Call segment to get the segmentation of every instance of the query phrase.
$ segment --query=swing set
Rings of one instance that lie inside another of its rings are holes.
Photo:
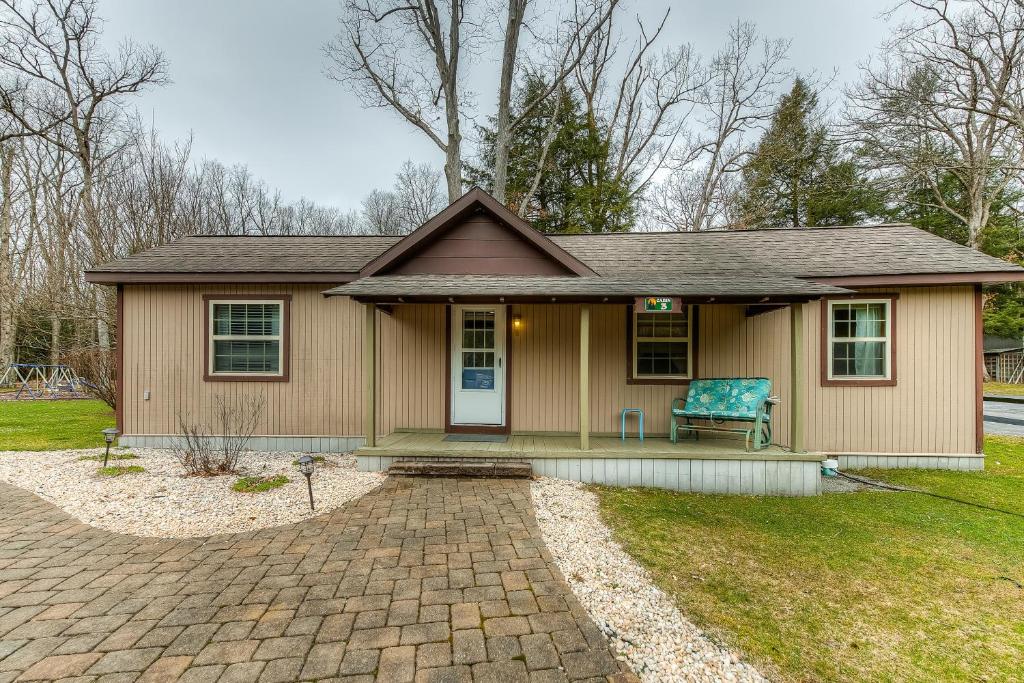
[[[18,387],[13,399],[27,398],[33,399],[82,398],[89,383],[82,379],[69,366],[62,364],[41,364],[15,363],[8,366],[0,380],[0,388],[9,387]]]

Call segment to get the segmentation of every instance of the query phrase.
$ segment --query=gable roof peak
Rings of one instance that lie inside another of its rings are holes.
[[[504,228],[559,265],[568,275],[583,276],[597,275],[592,269],[521,218],[484,190],[474,185],[467,192],[367,264],[360,271],[360,278],[387,273],[393,268],[409,260],[450,230],[464,223],[468,216],[480,213],[488,213]]]

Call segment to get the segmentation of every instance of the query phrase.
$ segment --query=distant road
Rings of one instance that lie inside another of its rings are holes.
[[[989,400],[985,400],[983,406],[985,433],[1016,436],[1024,436],[1024,404],[999,402]]]

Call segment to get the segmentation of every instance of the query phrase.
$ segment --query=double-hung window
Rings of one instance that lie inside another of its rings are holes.
[[[894,379],[892,357],[892,343],[893,299],[827,300],[827,379],[834,381],[888,381]]]
[[[214,298],[208,301],[209,330],[208,349],[208,376],[213,379],[219,377],[250,377],[254,379],[284,378],[287,373],[285,353],[285,327],[287,323],[286,300],[278,299],[232,299],[218,300]]]
[[[684,306],[681,311],[669,313],[664,312],[652,313],[634,311],[632,323],[632,377],[636,380],[675,380],[691,378],[692,358],[692,306]]]

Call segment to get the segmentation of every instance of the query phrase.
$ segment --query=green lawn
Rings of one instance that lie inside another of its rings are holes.
[[[1024,396],[1024,384],[1014,384],[991,382],[984,383],[984,393],[988,394]]]
[[[96,400],[20,400],[16,401],[0,401],[0,450],[48,450],[99,447],[104,445],[101,429],[114,426],[114,413],[106,404]]]
[[[965,501],[957,502],[918,493],[873,493],[839,494],[799,499],[739,497],[681,494],[655,490],[598,488],[604,516],[625,548],[644,565],[691,619],[742,651],[771,677],[792,681],[831,680],[883,681],[1012,680],[1020,674],[1024,645],[1024,440],[992,437],[986,441],[986,472],[978,473],[907,471],[873,471],[871,475]]]

